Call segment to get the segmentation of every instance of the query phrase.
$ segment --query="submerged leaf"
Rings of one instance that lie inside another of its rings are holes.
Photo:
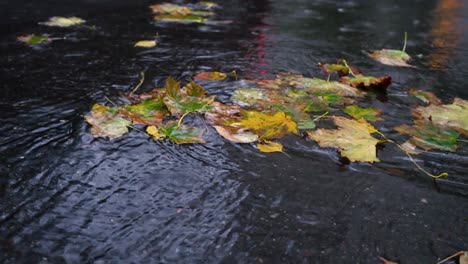
[[[68,27],[80,24],[87,22],[86,21],[78,17],[50,17],[48,21],[38,23],[40,24],[48,26],[63,27]]]
[[[402,125],[394,128],[395,130],[403,134],[411,135],[412,136],[409,141],[412,144],[422,148],[426,150],[431,150],[435,149],[452,152],[456,151],[457,145],[457,141],[459,134],[454,130],[450,128],[446,127],[437,126],[428,120],[414,120],[414,126]]]
[[[139,42],[135,43],[134,47],[141,47],[148,48],[155,47],[157,43],[156,42],[155,40],[143,40],[141,41],[137,41]]]
[[[383,49],[381,50],[373,50],[369,55],[371,58],[383,64],[392,66],[409,67],[415,67],[407,63],[411,58],[405,51],[399,50],[387,49]]]
[[[347,114],[353,117],[358,120],[362,119],[362,118],[368,121],[379,121],[383,119],[377,116],[383,113],[379,110],[371,107],[367,108],[360,107],[356,105],[351,105],[346,107],[343,111]]]
[[[205,143],[205,141],[202,137],[203,133],[203,130],[199,128],[183,124],[179,127],[177,122],[170,122],[159,127],[159,133],[163,136],[167,138],[171,141],[177,144]]]
[[[365,76],[361,74],[358,74],[354,76],[348,76],[342,77],[340,78],[340,82],[348,84],[356,88],[361,89],[378,88],[382,90],[385,90],[391,83],[391,78],[390,76],[378,77],[369,76]]]
[[[52,41],[49,37],[40,35],[29,34],[27,35],[22,35],[17,37],[17,40],[32,45],[34,45],[48,43]]]
[[[230,124],[231,126],[236,127],[242,127],[250,130],[258,135],[260,139],[277,139],[282,137],[290,133],[294,133],[298,134],[297,124],[287,115],[283,112],[277,112],[273,114],[264,113],[256,111],[246,111],[246,115],[244,119]]]
[[[124,134],[128,133],[128,127],[132,122],[119,116],[116,113],[118,110],[107,107],[99,104],[95,104],[92,108],[90,113],[85,116],[85,120],[92,125],[91,133],[96,137],[107,137],[111,139],[120,137]]]
[[[335,116],[333,119],[338,128],[339,129],[320,129],[313,131],[306,131],[307,135],[312,139],[318,142],[321,147],[331,147],[338,148],[341,155],[348,158],[352,162],[360,161],[365,162],[378,162],[379,160],[376,155],[376,146],[379,142],[379,140],[371,136],[371,132],[376,131],[376,129],[366,122],[360,122],[342,117]]]
[[[433,93],[428,91],[418,90],[412,89],[407,92],[411,95],[412,95],[419,99],[425,103],[429,103],[435,105],[441,105],[442,103],[440,99]]]
[[[193,76],[194,79],[209,80],[217,81],[219,80],[223,80],[227,78],[227,74],[220,72],[214,71],[212,72],[208,71],[206,72],[201,72]]]
[[[273,142],[274,141],[263,140],[262,142],[257,144],[258,149],[262,152],[268,153],[277,152],[282,152],[283,150],[283,145],[279,143]]]
[[[254,142],[258,140],[258,135],[255,134],[247,131],[243,131],[231,128],[229,128],[221,126],[213,126],[218,133],[219,134],[226,139],[233,142],[240,143],[250,143]]]
[[[431,105],[424,107],[420,106],[415,109],[414,112],[416,115],[432,121],[436,125],[449,127],[454,129],[464,134],[464,135],[468,135],[468,101],[459,98],[455,98],[453,104],[439,105]]]

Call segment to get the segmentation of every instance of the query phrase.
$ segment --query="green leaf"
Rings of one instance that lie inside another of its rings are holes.
[[[459,98],[455,98],[453,104],[439,105],[430,105],[426,107],[421,106],[416,108],[413,112],[418,116],[430,120],[435,124],[444,127],[449,127],[454,129],[465,135],[468,135],[468,101]]]
[[[157,125],[161,124],[164,117],[168,115],[169,112],[166,106],[160,98],[155,98],[151,99],[147,99],[142,102],[138,104],[130,105],[122,108],[121,113],[123,116],[127,117],[132,120],[134,124]]]
[[[188,23],[186,22],[197,23],[203,23],[207,20],[206,19],[200,16],[194,15],[189,15],[169,14],[164,14],[162,15],[158,15],[154,16],[154,19],[159,21],[170,22],[183,22]]]
[[[411,135],[410,143],[426,150],[430,150],[435,149],[454,152],[457,148],[457,141],[459,134],[455,130],[448,127],[439,126],[435,125],[428,120],[414,120],[414,126],[403,125],[396,127],[395,126],[395,130],[403,134]]]
[[[349,72],[349,68],[342,64],[321,64],[319,65],[325,73],[330,74],[337,72],[340,76],[347,75]]]
[[[18,40],[25,43],[32,45],[47,43],[51,42],[51,40],[50,38],[46,36],[38,35],[30,34],[32,35],[26,35],[18,36],[17,39]]]
[[[401,50],[383,49],[381,50],[375,50],[370,53],[369,56],[373,59],[383,64],[392,66],[409,67],[414,67],[412,66],[407,63],[411,58],[407,53]]]
[[[91,112],[85,116],[85,120],[92,125],[91,132],[95,137],[107,137],[111,139],[120,137],[124,134],[128,133],[128,127],[132,122],[113,113],[117,112],[108,107],[99,104],[95,104],[91,110]]]
[[[383,119],[377,116],[381,114],[381,111],[377,109],[371,107],[367,108],[363,108],[356,105],[350,105],[352,106],[347,106],[343,111],[347,114],[353,117],[358,120],[360,119],[364,119],[368,121],[379,121]]]
[[[205,141],[202,137],[203,133],[203,130],[199,128],[183,124],[178,127],[178,122],[170,122],[159,127],[159,133],[163,136],[167,138],[171,141],[177,144],[205,143]]]
[[[337,95],[344,96],[358,97],[362,96],[362,92],[354,88],[336,81],[329,81],[321,79],[315,78],[309,78],[301,77],[299,78],[295,78],[289,82],[290,84],[311,93],[323,92],[324,93],[333,93]]]
[[[374,127],[366,122],[360,122],[342,117],[336,116],[333,118],[335,123],[338,127],[338,129],[319,129],[312,131],[306,131],[307,135],[312,139],[318,142],[321,147],[331,147],[338,148],[341,155],[348,158],[352,162],[360,161],[365,162],[378,162],[379,160],[376,155],[376,146],[380,141],[373,137],[369,133],[377,131]]]

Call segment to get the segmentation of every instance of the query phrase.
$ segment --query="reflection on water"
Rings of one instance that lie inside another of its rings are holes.
[[[434,51],[430,55],[428,60],[431,67],[437,69],[445,69],[449,64],[451,58],[454,54],[454,50],[460,43],[460,39],[462,38],[463,30],[462,20],[460,12],[463,10],[466,5],[466,1],[458,0],[440,0],[434,12],[434,20],[432,24],[431,36],[432,40],[432,46],[434,47]]]

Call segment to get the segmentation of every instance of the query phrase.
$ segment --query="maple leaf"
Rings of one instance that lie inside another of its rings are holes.
[[[420,118],[424,118],[432,121],[436,125],[449,127],[454,129],[465,135],[468,135],[468,101],[459,98],[455,98],[452,104],[440,105],[430,105],[425,107],[421,106],[414,109],[413,113]]]
[[[90,113],[85,116],[85,120],[92,125],[91,132],[93,136],[98,137],[107,137],[111,139],[117,138],[129,132],[127,127],[131,125],[131,121],[123,118],[116,114],[119,110],[98,104],[94,104],[92,108]]]
[[[283,150],[283,145],[279,143],[273,142],[274,141],[263,140],[262,142],[257,144],[258,149],[262,152],[268,153],[275,152],[282,152]]]
[[[402,134],[412,135],[409,141],[412,145],[415,145],[422,148],[426,150],[430,150],[435,149],[452,152],[456,150],[457,146],[457,141],[459,134],[454,130],[448,127],[443,127],[434,125],[431,121],[427,120],[414,120],[414,126],[402,125],[394,128],[394,129]]]
[[[376,155],[376,145],[381,141],[373,137],[369,133],[377,131],[373,126],[364,121],[360,122],[342,117],[336,116],[332,118],[339,129],[318,129],[314,131],[306,131],[308,137],[318,142],[321,147],[331,147],[338,148],[341,155],[348,158],[352,162],[360,161],[365,162],[378,162],[379,160]]]
[[[370,76],[366,76],[361,74],[357,74],[353,76],[349,76],[341,77],[339,81],[350,85],[356,88],[366,90],[364,89],[374,88],[378,88],[382,90],[385,90],[391,83],[391,77],[389,76],[378,77]]]
[[[164,117],[168,115],[169,112],[166,106],[160,98],[153,98],[151,99],[147,99],[140,103],[126,106],[121,108],[120,112],[122,116],[127,117],[132,120],[134,124],[157,125],[161,124]]]
[[[183,94],[180,88],[180,83],[176,81],[171,77],[169,77],[166,82],[166,94],[163,98],[163,101],[173,116],[178,116],[189,112],[193,113],[198,112],[200,113],[207,112],[210,108],[214,100],[214,97],[205,97],[206,92],[198,85],[194,83],[189,84]]]
[[[169,122],[169,123],[159,126],[158,130],[161,136],[164,137],[177,144],[185,144],[202,143],[206,143],[202,136],[203,134],[203,130],[199,128],[183,124],[182,123],[179,127],[178,122]]]
[[[371,107],[367,108],[360,107],[356,105],[351,105],[346,107],[345,107],[343,111],[347,114],[353,117],[358,120],[363,119],[367,120],[368,121],[378,121],[383,120],[383,119],[377,116],[383,112],[379,110]]]
[[[415,67],[407,63],[411,58],[405,51],[399,50],[387,49],[383,49],[381,50],[374,50],[370,53],[368,55],[373,59],[383,64],[392,66],[409,67]]]
[[[257,134],[260,139],[275,139],[280,138],[290,133],[294,133],[298,134],[298,130],[297,125],[291,118],[283,112],[277,112],[272,114],[259,112],[260,111],[245,111],[245,118],[230,124],[231,126],[236,127],[242,127],[247,129]]]
[[[70,27],[72,26],[81,24],[86,22],[86,21],[78,17],[50,17],[48,21],[44,22],[40,22],[39,24],[48,26],[61,27]]]

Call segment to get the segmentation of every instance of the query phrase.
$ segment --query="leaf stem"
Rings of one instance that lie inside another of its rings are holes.
[[[437,264],[440,264],[446,262],[446,261],[451,259],[457,256],[464,254],[464,251],[460,251],[456,253],[438,262]]]
[[[405,52],[407,44],[407,33],[405,30],[404,35],[404,45],[402,49],[403,52]]]
[[[314,122],[319,120],[320,119],[325,117],[329,112],[327,110],[325,113],[321,115],[316,117],[316,118],[313,119]]]
[[[352,70],[347,63],[345,59],[343,59],[343,63],[348,69],[348,70],[352,75],[352,76],[356,78],[356,76]]]
[[[134,94],[141,86],[143,83],[145,79],[145,73],[146,72],[142,71],[140,73],[140,81],[136,87],[131,91],[130,95]]]
[[[188,112],[184,113],[181,117],[178,122],[177,127],[180,128],[183,118],[187,115],[191,113],[192,112]]]

